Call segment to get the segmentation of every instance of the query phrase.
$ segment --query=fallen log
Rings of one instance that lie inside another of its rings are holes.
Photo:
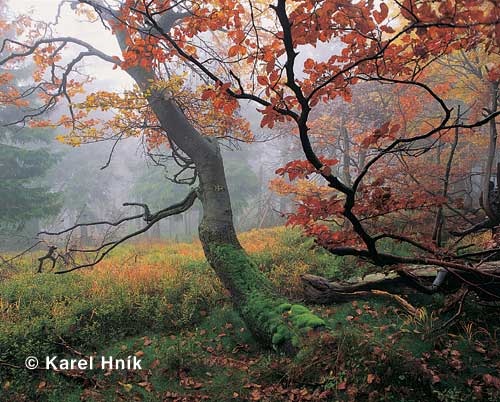
[[[436,267],[422,267],[417,266],[393,271],[387,275],[376,274],[354,281],[332,281],[322,277],[308,274],[301,275],[305,299],[309,302],[320,304],[330,304],[347,302],[355,300],[372,298],[377,295],[375,291],[379,291],[379,296],[388,293],[393,295],[406,295],[418,293],[433,294],[438,292],[445,293],[454,293],[464,285],[477,294],[480,299],[487,301],[500,301],[500,267],[491,267],[481,270],[466,272],[456,272],[444,271]]]
[[[377,280],[359,284],[349,284],[339,285],[338,283],[330,282],[327,279],[317,276],[307,274],[302,276],[307,301],[313,302],[321,304],[340,303],[363,299],[369,299],[375,297],[389,298],[395,301],[399,304],[409,313],[413,315],[417,313],[417,309],[399,295],[390,292],[397,290],[401,295],[401,291],[404,287],[404,278],[390,278],[382,280]]]

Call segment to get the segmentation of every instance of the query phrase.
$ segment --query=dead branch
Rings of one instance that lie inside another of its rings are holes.
[[[45,260],[49,260],[53,263],[52,264],[51,270],[55,267],[57,260],[57,255],[56,251],[58,246],[54,246],[52,245],[48,247],[48,249],[47,253],[43,256],[39,258],[38,257],[39,264],[37,272],[40,273],[42,272],[43,266]]]
[[[440,331],[445,329],[457,319],[459,318],[463,311],[463,308],[465,300],[469,292],[469,289],[465,288],[462,293],[460,298],[458,302],[458,308],[455,314],[449,319],[435,330],[436,331]]]
[[[80,269],[94,266],[100,262],[115,248],[119,245],[130,239],[148,231],[154,224],[167,217],[185,212],[193,205],[197,197],[197,191],[195,188],[187,195],[185,199],[153,214],[149,213],[149,207],[144,204],[140,205],[145,208],[145,213],[140,215],[148,223],[144,228],[128,234],[118,240],[107,242],[94,249],[70,249],[71,252],[92,253],[96,253],[94,260],[91,262],[73,266],[71,268],[56,272],[58,275]],[[127,203],[126,205],[139,205],[136,203]]]

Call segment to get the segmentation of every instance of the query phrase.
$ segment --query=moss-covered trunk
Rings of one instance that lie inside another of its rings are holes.
[[[224,285],[229,290],[234,304],[250,330],[261,342],[276,349],[292,352],[298,345],[300,336],[315,328],[323,326],[324,322],[303,306],[290,304],[282,297],[276,294],[270,282],[259,270],[241,246],[238,240],[234,229],[231,205],[221,156],[217,144],[213,142],[213,155],[205,159],[203,163],[197,166],[200,180],[200,192],[199,197],[203,206],[203,215],[199,228],[199,235],[207,259]]]

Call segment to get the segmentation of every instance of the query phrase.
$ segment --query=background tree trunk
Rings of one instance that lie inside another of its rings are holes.
[[[341,128],[342,137],[344,146],[343,153],[343,178],[345,184],[350,185],[351,183],[350,167],[351,163],[350,148],[350,141],[347,128],[346,127],[344,121],[342,121]]]
[[[493,222],[499,222],[498,212],[495,207],[495,202],[494,189],[495,185],[491,182],[491,178],[496,155],[497,138],[496,119],[494,118],[489,121],[489,142],[487,154],[487,158],[483,180],[482,187],[481,204],[488,218]],[[498,91],[499,85],[497,81],[490,84],[490,102],[489,113],[494,113],[497,109],[497,104]]]

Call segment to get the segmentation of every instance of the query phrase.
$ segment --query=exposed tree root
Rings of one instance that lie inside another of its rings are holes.
[[[418,308],[416,308],[403,298],[401,296],[389,293],[389,292],[378,290],[372,290],[371,293],[375,295],[387,297],[391,298],[394,300],[401,306],[409,313],[412,315],[416,315],[418,311]]]

